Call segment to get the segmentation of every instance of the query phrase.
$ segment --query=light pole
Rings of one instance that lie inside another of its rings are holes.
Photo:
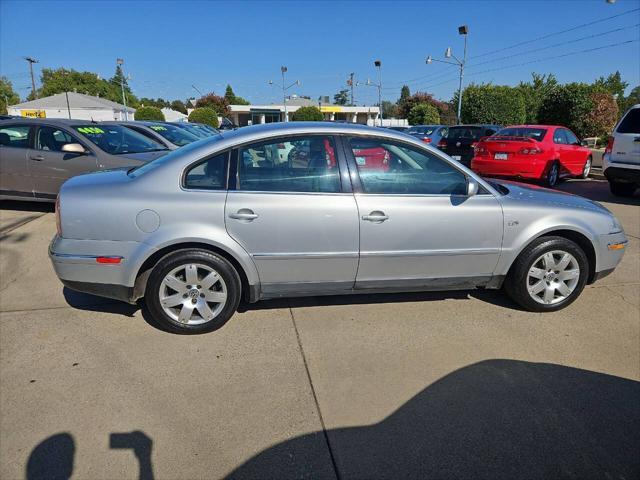
[[[124,76],[124,72],[122,66],[124,62],[125,61],[121,58],[117,58],[116,64],[120,67],[120,72],[121,76],[120,79],[122,95],[125,117],[125,121],[128,121],[128,114],[126,100],[124,85],[125,78]]]
[[[24,58],[29,64],[30,73],[32,85],[32,95],[35,100],[37,98],[33,68],[33,64],[35,63],[39,63],[40,62],[32,57],[24,57]]]
[[[381,99],[381,91],[382,87],[381,76],[381,61],[379,60],[375,60],[374,63],[375,67],[377,67],[378,71],[378,85],[377,83],[379,101],[378,103],[379,109],[380,127],[382,127],[383,114],[382,110]]]
[[[468,25],[463,25],[458,28],[458,33],[464,36],[464,48],[463,59],[459,60],[455,55],[453,55],[451,47],[448,47],[445,52],[445,58],[452,58],[456,61],[450,61],[434,59],[429,55],[426,60],[426,64],[430,64],[434,61],[458,66],[460,71],[459,76],[458,102],[457,111],[457,124],[461,124],[461,114],[462,92],[464,69],[466,64],[467,50],[467,45]]]
[[[286,86],[285,81],[285,74],[289,69],[285,66],[281,66],[282,82],[283,103],[284,107],[284,121],[288,123],[288,114],[286,100],[286,91],[292,87],[301,84],[299,80],[297,80],[290,85]],[[273,85],[273,81],[270,80],[268,84]]]

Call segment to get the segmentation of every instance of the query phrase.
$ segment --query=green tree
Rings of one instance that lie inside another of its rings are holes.
[[[405,85],[403,85],[401,89],[400,97],[398,103],[400,103],[402,102],[411,96],[409,86]]]
[[[12,83],[5,77],[3,75],[0,79],[0,114],[7,114],[7,106],[16,104],[20,102],[19,95],[14,91]]]
[[[429,125],[440,124],[440,116],[438,110],[434,105],[426,103],[414,105],[410,111],[408,117],[407,117],[410,125]]]
[[[637,104],[640,104],[640,86],[637,86],[632,89],[630,93],[625,99],[622,111],[618,113],[621,117],[628,109]]]
[[[324,116],[318,107],[312,106],[307,106],[300,108],[293,113],[292,118],[295,121],[320,121],[324,120]]]
[[[425,92],[417,92],[409,97],[405,97],[404,100],[399,100],[398,105],[400,118],[408,118],[409,112],[415,105],[422,104],[431,104],[437,109],[441,118],[449,115],[450,108],[448,103],[437,100],[432,95]]]
[[[526,108],[524,99],[518,87],[499,86],[488,84],[471,84],[463,90],[462,98],[461,121],[465,123],[483,123],[504,125],[525,123],[526,115]]]
[[[151,121],[165,121],[165,117],[160,108],[153,106],[142,106],[137,109],[135,113],[135,120],[140,121],[144,120]]]
[[[396,104],[390,101],[382,100],[382,113],[384,118],[398,118],[400,114],[400,110]]]
[[[187,108],[185,104],[185,103],[180,100],[175,100],[171,102],[170,107],[171,109],[175,110],[184,114],[187,114]]]
[[[605,77],[600,77],[594,82],[594,86],[602,87],[612,95],[616,96],[616,100],[619,110],[621,110],[626,106],[625,97],[625,89],[629,86],[628,82],[623,82],[619,71],[616,72]],[[622,115],[624,111],[619,114]]]
[[[207,107],[212,108],[216,112],[218,116],[225,117],[230,115],[229,101],[224,97],[218,96],[212,92],[203,96],[196,101],[196,108],[200,108]]]
[[[555,88],[558,84],[557,80],[553,74],[538,74],[534,72],[532,75],[532,82],[521,82],[517,87],[520,91],[525,102],[525,111],[526,109],[525,123],[530,124],[534,124],[538,123],[538,112],[541,103],[545,96]]]
[[[228,84],[226,88],[224,97],[227,101],[229,105],[247,105],[251,102],[249,102],[242,97],[236,96],[230,84]]]
[[[593,91],[590,95],[591,104],[592,104],[590,111],[585,115],[584,122],[584,127],[586,132],[591,132],[587,136],[596,136],[604,139],[608,137],[617,121],[619,117],[619,111],[617,102],[609,92],[605,92]]]
[[[332,102],[336,105],[347,105],[348,101],[348,96],[349,90],[347,89],[342,89],[334,95],[334,102]]]
[[[193,110],[187,119],[191,122],[198,123],[203,123],[211,126],[215,128],[219,127],[218,112],[212,108],[208,107],[200,107]]]

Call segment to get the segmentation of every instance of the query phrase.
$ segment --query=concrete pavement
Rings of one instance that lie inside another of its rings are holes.
[[[572,306],[558,313],[541,315],[521,311],[498,292],[454,292],[295,299],[257,303],[211,335],[174,336],[151,327],[137,307],[62,290],[47,259],[46,247],[56,228],[52,213],[44,213],[9,231],[0,242],[0,478],[37,478],[38,472],[72,473],[74,478],[414,478],[586,478],[634,478],[640,474],[637,452],[640,442],[640,199],[617,199],[609,195],[606,183],[589,180],[565,182],[560,188],[601,201],[619,217],[630,238],[629,248],[617,272],[588,288]],[[5,210],[1,217],[19,219],[34,213]]]

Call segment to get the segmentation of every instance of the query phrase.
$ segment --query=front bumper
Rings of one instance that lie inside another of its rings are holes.
[[[597,262],[593,281],[603,278],[612,272],[618,265],[621,261],[627,248],[628,240],[624,232],[617,232],[612,234],[600,235],[598,239],[598,243]]]

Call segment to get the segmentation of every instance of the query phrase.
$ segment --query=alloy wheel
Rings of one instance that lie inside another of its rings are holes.
[[[544,253],[535,260],[529,270],[527,277],[527,290],[532,299],[539,303],[546,305],[555,304],[563,301],[569,297],[577,287],[580,277],[580,268],[578,262],[574,256],[566,251],[559,250],[555,250]]]
[[[582,177],[586,179],[589,176],[591,168],[592,163],[592,159],[589,157],[586,162],[584,167]]]
[[[209,322],[216,318],[225,307],[227,300],[227,287],[221,275],[211,267],[203,264],[190,263],[177,267],[166,274],[160,285],[159,294],[160,305],[165,313],[174,320],[185,325],[198,325]]]
[[[555,163],[551,165],[548,175],[548,182],[549,186],[555,186],[557,182],[558,178],[558,167],[557,163]]]

